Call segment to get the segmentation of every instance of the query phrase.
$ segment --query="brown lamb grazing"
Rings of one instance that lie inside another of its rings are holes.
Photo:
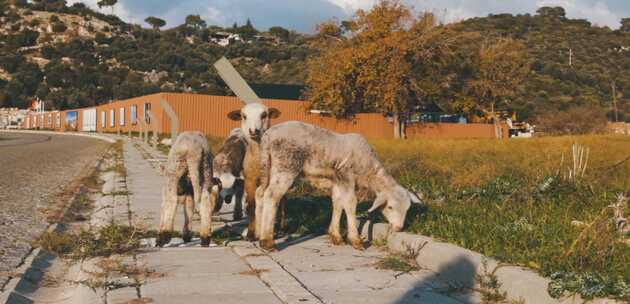
[[[244,193],[244,179],[242,178],[243,164],[247,148],[247,141],[240,128],[231,131],[230,135],[223,143],[213,161],[213,176],[214,184],[213,191],[217,198],[217,203],[215,207],[215,211],[219,211],[224,201],[229,204],[233,196],[235,200],[234,214],[233,218],[235,221],[242,219],[242,200]]]
[[[216,199],[210,194],[212,170],[212,161],[213,157],[206,139],[200,132],[182,132],[176,139],[169,152],[167,163],[164,171],[166,180],[162,193],[161,217],[157,241],[157,246],[162,246],[170,241],[170,235],[173,230],[174,222],[178,201],[183,201],[185,205],[185,222],[183,230],[183,238],[186,242],[191,240],[192,234],[192,218],[195,204],[199,206],[201,220],[200,231],[201,245],[205,247],[209,246],[210,241],[211,215]]]
[[[339,229],[342,211],[346,211],[348,238],[353,247],[359,249],[363,248],[358,232],[355,213],[357,202],[355,190],[359,188],[367,189],[376,194],[376,198],[369,212],[380,209],[391,225],[394,232],[402,229],[407,211],[412,203],[420,203],[420,199],[401,186],[396,181],[386,170],[371,147],[360,134],[339,134],[305,123],[292,121],[276,125],[268,129],[262,137],[260,146],[261,176],[261,183],[256,193],[256,198],[263,217],[258,217],[261,247],[268,249],[273,248],[274,224],[275,215],[278,203],[298,178],[303,178],[314,186],[331,192],[333,211],[329,232],[333,244],[340,244],[342,240]]]
[[[257,228],[256,219],[260,216],[257,212],[261,212],[256,207],[255,193],[260,181],[259,177],[260,173],[260,150],[259,146],[260,138],[269,127],[272,118],[276,118],[280,116],[280,111],[274,108],[269,108],[263,104],[257,103],[249,103],[239,110],[232,111],[227,116],[232,120],[241,122],[240,128],[247,142],[247,147],[243,165],[244,187],[246,196],[247,206],[247,214],[249,219],[249,223],[246,237],[250,240],[258,239],[259,235]],[[282,218],[281,222],[284,222],[284,215]]]

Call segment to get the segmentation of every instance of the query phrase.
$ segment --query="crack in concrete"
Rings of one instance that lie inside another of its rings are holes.
[[[268,257],[274,262],[284,271],[288,274],[303,288],[314,297],[321,303],[325,303],[321,296],[320,296],[316,294],[310,289],[295,275],[291,272],[282,264],[272,256],[270,255],[264,250],[257,246],[257,243],[253,245],[265,254],[264,255]]]

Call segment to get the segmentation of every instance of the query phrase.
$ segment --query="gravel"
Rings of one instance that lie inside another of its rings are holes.
[[[0,289],[6,282],[10,274],[21,262],[24,257],[31,250],[31,241],[49,225],[40,210],[50,205],[54,197],[84,168],[89,165],[94,165],[108,144],[102,141],[83,137],[70,136],[14,133],[4,133],[0,132]]]

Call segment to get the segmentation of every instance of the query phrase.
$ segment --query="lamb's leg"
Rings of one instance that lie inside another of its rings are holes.
[[[217,194],[213,191],[211,194],[208,190],[207,186],[203,185],[200,200],[200,214],[201,220],[200,227],[200,231],[201,247],[208,247],[210,243],[210,239],[212,218],[212,214],[214,207],[215,202],[216,204]]]
[[[347,220],[348,240],[355,249],[364,250],[361,239],[358,233],[358,229],[357,225],[356,214],[357,199],[353,188],[349,188],[344,195],[344,206],[343,206],[346,216]]]
[[[288,174],[272,174],[268,186],[263,192],[262,199],[258,204],[262,204],[263,209],[262,214],[262,218],[259,218],[261,229],[260,238],[260,246],[265,249],[273,249],[274,245],[273,236],[274,238],[274,227],[278,205],[279,202],[292,185],[295,177]]]
[[[331,242],[335,245],[341,245],[343,242],[340,231],[340,226],[341,218],[343,207],[343,200],[342,193],[338,187],[334,186],[332,190],[332,217],[328,232],[331,239]]]
[[[174,225],[175,215],[177,208],[177,186],[179,178],[183,172],[177,172],[178,170],[174,170],[167,173],[167,179],[164,187],[162,190],[162,203],[161,208],[160,223],[158,231],[158,236],[156,242],[156,246],[162,246],[168,243],[170,240]]]
[[[243,189],[236,189],[236,193],[234,195],[235,204],[234,209],[233,219],[234,221],[238,221],[242,219],[243,209]]]
[[[279,230],[281,235],[285,233],[284,232],[286,228],[286,200],[283,198],[282,198],[279,203]]]
[[[200,204],[201,195],[201,187],[200,172],[201,166],[200,162],[202,161],[200,157],[195,157],[188,155],[186,161],[188,168],[188,174],[192,185],[193,191],[193,196],[195,205]]]
[[[262,187],[258,187],[255,193],[255,201],[258,202],[255,206],[254,210],[255,218],[258,219],[255,223],[255,231],[254,229],[255,234],[254,234],[256,239],[259,240],[261,236],[262,228],[262,222],[261,222],[263,214],[264,206],[261,202],[262,202],[263,197],[265,189],[261,186]]]
[[[247,234],[247,240],[253,241],[258,238],[257,231],[257,225],[256,220],[259,213],[258,207],[256,205],[256,180],[253,178],[246,177],[245,182],[245,188],[247,208],[247,215],[249,219],[248,229]]]
[[[184,242],[190,242],[192,238],[192,221],[194,213],[194,204],[192,196],[186,195],[183,203],[185,207],[184,212],[184,224],[182,236]]]

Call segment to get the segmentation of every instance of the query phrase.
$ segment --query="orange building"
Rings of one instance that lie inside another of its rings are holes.
[[[200,131],[205,134],[220,137],[226,137],[232,129],[238,127],[239,123],[228,119],[226,114],[243,106],[237,97],[178,93],[158,93],[124,100],[116,101],[94,107],[62,111],[46,112],[42,114],[30,113],[21,127],[31,129],[50,129],[60,131],[90,131],[116,133],[148,131],[170,135],[172,122],[162,104],[170,106],[176,114],[179,122],[177,126],[178,132],[191,130]],[[371,113],[358,114],[352,119],[339,119],[325,115],[310,113],[308,109],[308,102],[291,100],[262,99],[267,106],[279,109],[282,115],[271,123],[296,120],[319,126],[340,133],[359,133],[369,139],[385,139],[394,138],[394,125],[384,115]],[[424,123],[417,123],[407,126],[407,137],[411,139],[416,138],[495,138],[499,137],[506,138],[507,126],[500,126],[500,131],[496,132],[494,124]]]

